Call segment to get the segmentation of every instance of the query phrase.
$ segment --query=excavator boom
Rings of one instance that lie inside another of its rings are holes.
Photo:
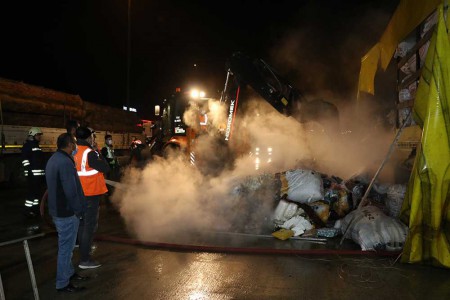
[[[234,52],[230,58],[227,65],[227,77],[221,99],[222,102],[227,103],[228,107],[228,114],[227,125],[225,133],[225,141],[230,140],[239,102],[246,99],[239,99],[242,87],[249,86],[278,111],[286,116],[291,116],[300,122],[316,121],[320,123],[326,123],[327,127],[337,129],[336,124],[338,124],[338,111],[336,106],[329,102],[320,99],[312,101],[307,101],[300,91],[294,87],[268,64],[264,60],[252,58],[241,52]]]

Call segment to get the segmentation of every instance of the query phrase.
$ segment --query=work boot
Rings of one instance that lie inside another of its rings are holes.
[[[70,278],[70,280],[85,281],[90,279],[90,277],[88,276],[83,276],[77,273],[74,273]]]
[[[58,289],[57,288],[57,292],[66,292],[70,293],[82,291],[82,290],[86,289],[85,287],[81,287],[75,286],[70,283],[66,286],[66,287]]]
[[[80,262],[79,267],[81,269],[92,269],[100,267],[102,265],[98,262],[93,260],[91,260],[84,262]]]
[[[37,214],[31,210],[25,210],[23,214],[24,214],[24,216],[28,219],[32,219],[38,216],[37,215]]]
[[[36,224],[32,225],[31,225],[27,227],[27,233],[30,235],[39,233],[41,230],[40,226]]]

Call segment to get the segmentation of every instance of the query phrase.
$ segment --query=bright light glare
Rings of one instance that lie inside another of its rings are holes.
[[[190,93],[190,95],[191,97],[196,99],[199,98],[204,98],[206,94],[205,93],[204,91],[200,91],[196,89],[192,89]]]
[[[191,91],[191,97],[194,98],[198,98],[199,96],[199,91],[194,89],[192,90]]]

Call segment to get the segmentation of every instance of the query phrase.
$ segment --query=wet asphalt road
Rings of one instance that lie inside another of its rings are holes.
[[[23,189],[14,189],[2,187],[0,191],[0,243],[39,232],[46,233],[43,237],[28,240],[40,299],[315,299],[450,299],[450,270],[420,265],[406,265],[395,261],[396,257],[356,256],[331,254],[327,255],[315,255],[245,254],[222,252],[185,251],[167,248],[160,248],[101,240],[96,241],[95,258],[104,265],[95,270],[79,270],[80,274],[91,276],[90,280],[79,284],[87,287],[85,291],[74,294],[62,294],[55,291],[57,239],[52,227],[43,220],[25,221],[21,215]],[[22,242],[0,247],[0,272],[6,299],[34,299]],[[217,243],[243,247],[289,249],[308,248],[312,245],[302,241],[285,242],[259,237],[240,236],[231,238],[224,234]],[[98,236],[133,238],[127,231],[118,212],[114,209],[102,204]],[[40,231],[27,232],[33,225],[40,225]],[[198,239],[186,237],[186,242],[199,243]],[[78,253],[75,249],[73,261],[78,263]]]

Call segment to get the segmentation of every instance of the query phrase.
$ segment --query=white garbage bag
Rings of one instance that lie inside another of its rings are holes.
[[[273,219],[275,223],[277,223],[281,224],[286,221],[297,215],[303,214],[305,213],[303,209],[299,207],[296,203],[289,202],[282,199],[281,199],[278,204],[273,214]]]
[[[308,170],[298,169],[287,171],[281,175],[281,181],[282,185],[281,190],[281,196],[286,195],[288,199],[293,201],[307,204],[319,200],[323,200],[324,196],[324,192],[322,180],[320,174],[314,171]]]
[[[409,228],[398,220],[384,214],[378,207],[372,206],[367,206],[360,209],[356,209],[350,213],[334,226],[336,227],[340,227],[342,235],[345,233],[346,238],[350,238],[361,246],[362,251],[373,250],[402,250],[406,238],[408,229]]]

